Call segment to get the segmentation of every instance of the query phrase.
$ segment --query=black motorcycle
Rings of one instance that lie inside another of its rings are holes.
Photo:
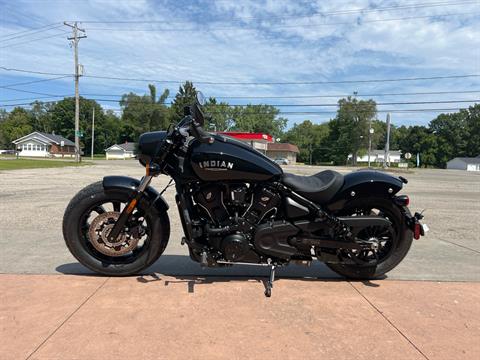
[[[170,176],[176,187],[176,200],[184,232],[182,243],[187,245],[191,259],[205,266],[214,267],[244,264],[270,267],[271,273],[266,285],[265,295],[270,297],[276,268],[292,262],[309,265],[315,257],[341,276],[356,279],[370,279],[380,277],[398,265],[406,255],[414,238],[418,239],[428,229],[419,222],[423,216],[417,212],[412,216],[408,208],[409,200],[408,195],[396,195],[408,181],[402,177],[395,177],[379,171],[361,170],[344,175],[328,169],[311,176],[300,176],[283,172],[280,166],[248,145],[229,137],[203,131],[204,117],[199,98],[194,105],[187,107],[182,121],[168,130],[145,133],[140,136],[138,143],[138,159],[146,169],[146,175],[140,180],[122,176],[107,176],[101,181],[87,186],[72,199],[65,212],[62,231],[68,248],[80,263],[95,272],[110,276],[122,276],[136,274],[150,266],[161,256],[169,240],[170,226],[167,211],[169,207],[160,193],[148,185],[153,177],[163,174]]]

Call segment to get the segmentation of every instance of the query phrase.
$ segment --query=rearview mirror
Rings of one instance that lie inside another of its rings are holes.
[[[201,91],[197,91],[197,96],[196,96],[198,104],[202,106],[204,106],[206,103],[206,99],[202,92]]]

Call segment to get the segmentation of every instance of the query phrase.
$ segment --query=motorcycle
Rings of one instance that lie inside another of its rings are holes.
[[[191,259],[205,267],[218,267],[238,264],[264,266],[270,268],[270,276],[266,284],[265,295],[270,298],[277,267],[294,263],[308,265],[316,258],[338,274],[351,279],[378,279],[397,266],[407,254],[414,238],[419,239],[429,229],[420,221],[424,216],[420,213],[410,214],[408,195],[397,195],[407,181],[403,176],[396,177],[380,171],[362,170],[343,175],[333,170],[325,170],[311,176],[301,176],[284,172],[279,165],[248,145],[230,137],[207,132],[203,128],[205,117],[202,110],[203,97],[200,92],[196,102],[185,109],[185,118],[165,131],[143,133],[138,140],[138,160],[147,170],[141,180],[123,176],[107,176],[81,190],[69,203],[63,219],[63,235],[69,250],[80,263],[97,273],[110,276],[123,276],[136,274],[152,265],[163,253],[169,240],[170,228],[168,212],[169,207],[162,195],[166,188],[160,193],[150,186],[152,178],[162,174],[170,176],[176,190],[176,201],[184,233],[181,245],[187,245]]]

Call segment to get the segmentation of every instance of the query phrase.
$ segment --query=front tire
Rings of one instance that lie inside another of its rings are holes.
[[[326,264],[330,269],[342,276],[350,279],[363,280],[368,280],[381,278],[399,264],[407,254],[411,246],[413,239],[413,234],[406,224],[405,217],[400,208],[389,199],[379,198],[369,198],[365,199],[359,199],[349,202],[336,216],[350,216],[361,211],[367,211],[370,209],[377,209],[391,221],[396,234],[394,245],[385,259],[374,266],[368,265],[329,263]],[[404,211],[410,211],[406,207]]]
[[[112,204],[113,212],[119,212],[121,204],[126,204],[131,199],[128,192],[120,190],[106,192],[101,182],[96,182],[82,189],[70,202],[65,212],[63,220],[63,233],[66,244],[71,253],[82,265],[99,274],[110,276],[125,276],[137,274],[151,265],[160,257],[168,244],[170,229],[168,214],[164,212],[158,212],[151,207],[149,200],[145,197],[138,202],[137,209],[146,225],[145,237],[142,244],[128,253],[117,256],[108,256],[108,253],[101,253],[91,242],[89,236],[89,219],[96,215],[90,215],[97,213],[97,216],[108,211],[105,204]]]

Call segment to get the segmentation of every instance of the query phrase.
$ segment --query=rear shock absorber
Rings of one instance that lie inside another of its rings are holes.
[[[320,209],[318,213],[319,218],[332,228],[337,235],[349,238],[353,235],[352,234],[348,226],[347,226],[340,220],[336,217],[331,215],[324,211]]]

